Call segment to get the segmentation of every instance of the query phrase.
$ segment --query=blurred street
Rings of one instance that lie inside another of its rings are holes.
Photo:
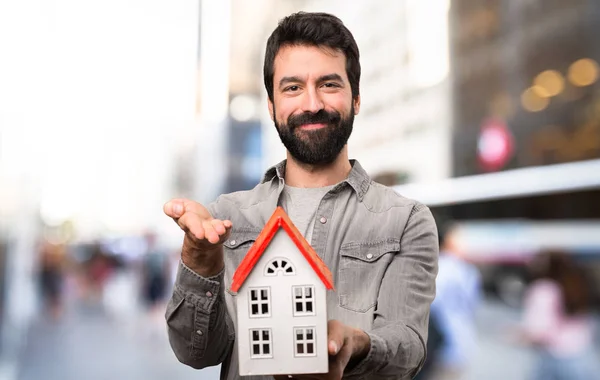
[[[178,362],[171,350],[167,340],[165,326],[162,321],[150,322],[142,312],[127,321],[110,316],[101,306],[78,303],[73,305],[67,315],[60,321],[54,322],[45,318],[36,318],[30,331],[27,342],[20,358],[16,378],[20,380],[36,380],[40,379],[55,380],[103,380],[120,378],[134,380],[147,380],[172,378],[181,380],[192,379],[198,380],[218,378],[219,371],[218,367],[197,371]]]
[[[118,378],[148,380],[174,378],[179,380],[194,379],[218,379],[219,367],[198,371],[179,363],[172,353],[163,329],[148,325],[141,315],[128,325],[110,318],[102,309],[79,304],[74,306],[68,316],[57,324],[39,318],[32,327],[26,347],[20,359],[17,380],[35,380],[43,378],[49,380],[76,380],[80,379],[99,380]],[[518,322],[519,312],[493,300],[487,300],[478,311],[479,351],[467,379],[509,379],[516,380],[525,379],[532,360],[532,354],[526,349],[518,349],[506,339],[509,326]]]

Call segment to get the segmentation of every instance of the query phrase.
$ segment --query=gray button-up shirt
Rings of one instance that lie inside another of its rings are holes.
[[[438,252],[437,230],[431,213],[426,206],[398,195],[395,191],[372,181],[357,161],[351,161],[352,169],[347,179],[331,189],[319,204],[312,233],[311,245],[332,272],[336,290],[327,293],[327,315],[348,325],[362,329],[370,336],[371,346],[367,357],[345,373],[344,379],[411,379],[425,360],[429,309],[435,294]],[[229,291],[235,270],[275,209],[284,186],[285,160],[267,171],[263,181],[252,190],[223,195],[208,207],[214,218],[232,220],[232,234],[224,246],[225,269],[213,278],[202,278],[180,263],[172,298],[167,306],[166,317],[171,346],[180,361],[195,368],[222,364],[221,380],[240,379],[235,341],[236,315],[235,295]],[[251,376],[244,379],[272,379],[264,376]]]

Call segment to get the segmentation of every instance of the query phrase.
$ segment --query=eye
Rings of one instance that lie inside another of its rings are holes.
[[[283,90],[286,92],[294,92],[299,90],[299,86],[295,85],[293,85],[291,86],[287,87]]]
[[[337,83],[333,82],[327,82],[326,84],[325,82],[323,86],[327,88],[338,88],[341,86]]]

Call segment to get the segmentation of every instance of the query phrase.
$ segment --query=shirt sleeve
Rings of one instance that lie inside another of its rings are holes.
[[[367,357],[346,373],[344,378],[353,379],[362,379],[371,376],[378,378],[412,379],[423,365],[426,355],[426,346],[430,306],[435,296],[435,279],[437,274],[439,247],[436,224],[430,211],[425,205],[417,204],[413,209],[402,234],[400,249],[390,264],[382,281],[379,294],[373,329],[366,333],[370,336],[371,346]]]
[[[232,321],[226,310],[223,289],[223,271],[217,275],[209,278],[201,277],[186,266],[180,262],[172,296],[167,306],[166,319],[170,345],[179,361],[194,368],[198,369],[221,364],[232,350],[235,334]]]

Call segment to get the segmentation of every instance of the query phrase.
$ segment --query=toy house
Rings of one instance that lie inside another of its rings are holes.
[[[236,335],[240,376],[319,373],[328,373],[327,326],[326,291],[334,288],[331,272],[294,225],[283,209],[278,207],[234,273],[231,289],[236,294],[237,312],[237,328]]]

